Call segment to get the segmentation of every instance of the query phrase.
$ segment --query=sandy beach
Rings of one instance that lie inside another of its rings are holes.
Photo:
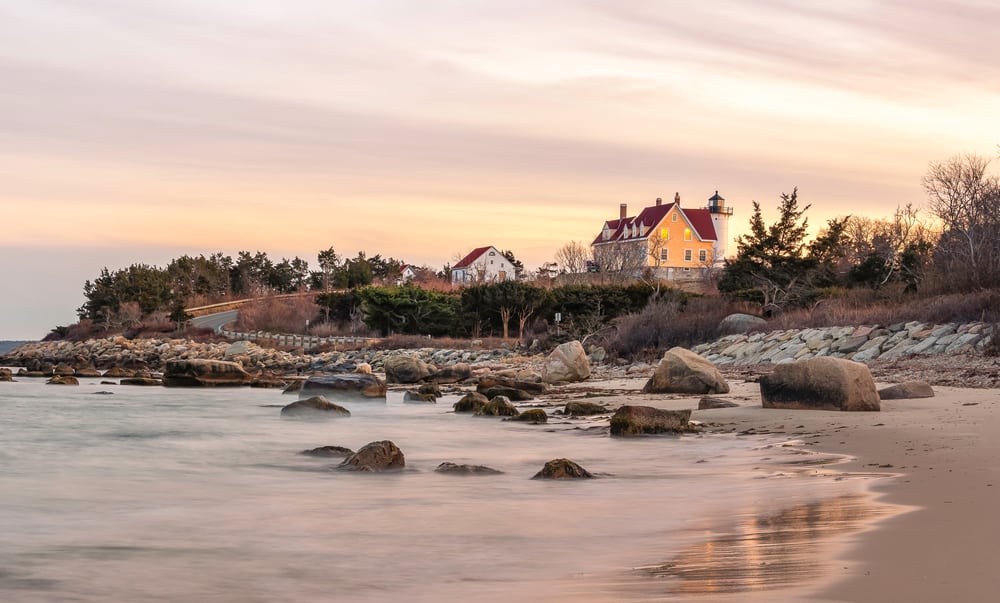
[[[763,409],[760,405],[758,385],[730,373],[731,393],[720,397],[738,403],[740,407],[695,411],[691,419],[703,422],[705,431],[785,436],[796,446],[818,454],[806,463],[817,463],[817,470],[881,476],[870,481],[874,501],[832,501],[822,509],[785,509],[775,500],[775,516],[760,519],[755,536],[768,542],[745,543],[747,536],[724,538],[712,543],[710,548],[741,547],[780,549],[779,555],[751,563],[747,553],[733,552],[739,558],[731,568],[710,569],[723,556],[714,551],[712,560],[695,551],[695,559],[679,559],[670,564],[696,568],[681,577],[679,591],[701,601],[766,601],[885,602],[992,601],[1000,578],[992,567],[1000,552],[1000,531],[992,515],[1000,505],[1000,390],[935,386],[935,398],[883,402],[879,413]],[[615,405],[623,403],[620,395],[627,392],[628,403],[679,409],[697,407],[698,397],[639,395],[642,379],[624,379],[601,382],[599,388],[615,390],[616,395],[594,401]],[[717,587],[729,581],[733,589]],[[829,527],[823,517],[835,518]],[[891,383],[879,379],[879,388]],[[675,566],[668,573],[678,577]]]

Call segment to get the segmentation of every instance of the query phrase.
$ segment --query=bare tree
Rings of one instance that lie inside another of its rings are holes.
[[[647,265],[648,243],[646,239],[640,239],[635,241],[623,242],[601,245],[594,248],[594,260],[598,266],[599,270],[610,284],[622,285],[636,280]]]
[[[937,250],[937,258],[952,284],[961,287],[986,287],[996,285],[1000,276],[1000,180],[987,172],[991,160],[972,154],[953,157],[943,162],[932,162],[923,180],[923,186],[928,196],[930,212],[941,221],[942,231]]]
[[[587,269],[587,263],[591,258],[591,253],[590,248],[581,242],[577,241],[571,241],[557,250],[555,256],[555,261],[561,268],[562,273],[567,276],[568,282],[574,282],[582,279]]]

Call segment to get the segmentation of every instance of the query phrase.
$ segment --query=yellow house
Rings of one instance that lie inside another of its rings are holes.
[[[717,190],[704,208],[690,209],[681,207],[680,194],[675,194],[674,202],[665,204],[657,197],[655,205],[645,208],[637,215],[629,217],[626,203],[621,203],[619,219],[606,221],[592,244],[593,255],[600,271],[640,271],[652,268],[661,278],[672,279],[698,278],[713,266],[721,263],[725,257],[729,218],[733,210],[727,206]]]

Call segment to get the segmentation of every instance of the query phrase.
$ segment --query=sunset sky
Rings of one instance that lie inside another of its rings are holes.
[[[995,1],[855,0],[822,3],[799,0],[632,1],[122,0],[0,0],[0,206],[3,218],[4,293],[0,297],[0,339],[41,338],[54,326],[75,322],[85,280],[135,262],[162,265],[182,254],[262,250],[273,258],[300,256],[315,267],[317,251],[332,246],[345,256],[363,250],[437,268],[482,244],[509,250],[534,269],[570,240],[589,241],[623,201],[636,210],[679,191],[684,205],[701,207],[717,188],[734,208],[733,234],[744,228],[754,199],[773,210],[780,194],[796,186],[814,224],[848,213],[887,218],[898,204],[924,205],[920,182],[929,162],[968,152],[996,158],[1000,134],[1000,63],[995,56],[1000,7]]]

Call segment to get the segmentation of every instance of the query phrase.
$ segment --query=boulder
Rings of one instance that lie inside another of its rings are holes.
[[[238,364],[233,362],[214,360],[189,359],[185,360],[171,360],[166,363],[163,378],[163,385],[169,387],[199,387],[240,386],[247,385],[251,380],[251,376]]]
[[[226,349],[223,354],[224,359],[230,359],[234,357],[249,355],[250,349],[250,343],[247,341],[237,341],[229,345]]]
[[[548,461],[541,470],[532,477],[532,479],[582,479],[593,478],[593,475],[576,463],[568,459],[561,458]]]
[[[409,391],[409,390],[404,393],[402,402],[410,404],[419,404],[436,403],[436,397],[432,394],[428,393],[428,394],[421,393],[417,391]]]
[[[13,374],[11,370],[7,368],[0,368],[0,382],[9,382],[13,381]]]
[[[339,465],[340,469],[349,471],[376,472],[402,470],[405,466],[405,458],[401,450],[391,441],[384,440],[367,444],[346,459]]]
[[[516,416],[520,413],[513,404],[504,396],[497,396],[491,400],[479,410],[475,412],[475,416],[507,416],[509,417]]]
[[[542,409],[535,408],[537,409],[530,409],[520,413],[506,420],[527,422],[534,423],[547,423],[548,414]]]
[[[123,385],[140,386],[162,386],[163,384],[162,380],[149,377],[128,377],[120,379],[119,384]]]
[[[75,376],[79,377],[90,378],[102,378],[102,373],[94,367],[83,367],[85,368],[80,368],[75,371]]]
[[[282,378],[272,375],[261,375],[252,379],[249,384],[251,388],[274,389],[282,389],[286,387],[287,383]]]
[[[426,379],[433,383],[458,383],[471,378],[472,374],[471,366],[467,363],[456,363],[442,368],[430,374]]]
[[[503,472],[486,466],[478,465],[458,464],[450,462],[442,462],[435,470],[435,472],[458,475],[489,475],[502,474]]]
[[[55,375],[49,379],[46,383],[48,384],[63,385],[79,385],[79,382],[77,378],[71,375]]]
[[[736,403],[722,398],[704,397],[699,401],[698,410],[702,410],[724,408],[731,408],[740,406]]]
[[[743,334],[755,329],[761,329],[768,323],[765,319],[752,315],[741,313],[735,313],[727,316],[720,321],[718,328],[719,335]]]
[[[908,381],[902,383],[889,386],[878,391],[879,399],[884,400],[907,399],[929,398],[934,397],[935,393],[930,384],[924,381]]]
[[[417,392],[421,394],[428,394],[432,395],[436,398],[443,396],[439,385],[435,383],[426,383],[428,384],[423,384],[418,387]]]
[[[583,381],[591,376],[590,364],[586,353],[580,341],[571,341],[557,346],[546,359],[544,365],[543,378],[546,383],[571,382]]]
[[[362,362],[355,365],[354,372],[360,374],[372,374],[372,368],[370,364]]]
[[[420,359],[412,356],[400,355],[386,358],[383,365],[387,383],[413,384],[423,381],[431,375],[432,369],[427,363]]]
[[[482,393],[489,399],[499,396],[504,396],[513,401],[529,401],[534,399],[533,395],[527,391],[515,388],[498,385],[490,388]]]
[[[53,369],[53,374],[57,376],[71,376],[75,375],[76,371],[74,367],[64,362],[59,362]]]
[[[317,457],[334,457],[345,458],[354,454],[354,451],[345,447],[331,445],[328,445],[302,451],[298,454]]]
[[[304,418],[333,417],[340,416],[350,416],[351,413],[345,408],[331,402],[322,396],[315,396],[294,402],[285,406],[281,410],[281,416],[285,417]]]
[[[603,406],[595,403],[574,401],[567,403],[564,409],[564,414],[572,416],[587,416],[607,413],[608,409]]]
[[[682,433],[695,431],[695,428],[689,424],[691,409],[677,411],[658,409],[653,407],[625,405],[619,408],[612,417],[610,421],[610,435],[615,436],[633,436],[649,434],[674,433]]]
[[[776,366],[772,373],[760,377],[759,382],[763,408],[769,408],[856,411],[879,411],[879,396],[867,365],[840,358],[818,357]]]
[[[106,370],[102,377],[109,378],[122,378],[131,377],[134,375],[134,371],[125,369],[121,367],[116,366]]]
[[[483,375],[478,379],[477,389],[480,393],[484,393],[493,387],[499,386],[519,389],[536,395],[548,392],[548,386],[545,382],[520,379],[514,379],[493,375]]]
[[[484,395],[477,392],[471,392],[462,397],[460,400],[453,405],[454,412],[459,413],[477,413],[488,404],[489,400]]]
[[[283,394],[294,393],[298,393],[302,388],[305,381],[304,379],[295,379],[290,381],[289,381],[282,391]]]
[[[709,394],[729,393],[729,385],[712,362],[695,353],[680,347],[675,347],[665,352],[653,375],[647,382],[642,391],[646,393]]]
[[[385,401],[387,389],[386,383],[376,376],[369,374],[343,373],[308,377],[299,391],[299,398],[311,397],[320,394],[335,401]]]

